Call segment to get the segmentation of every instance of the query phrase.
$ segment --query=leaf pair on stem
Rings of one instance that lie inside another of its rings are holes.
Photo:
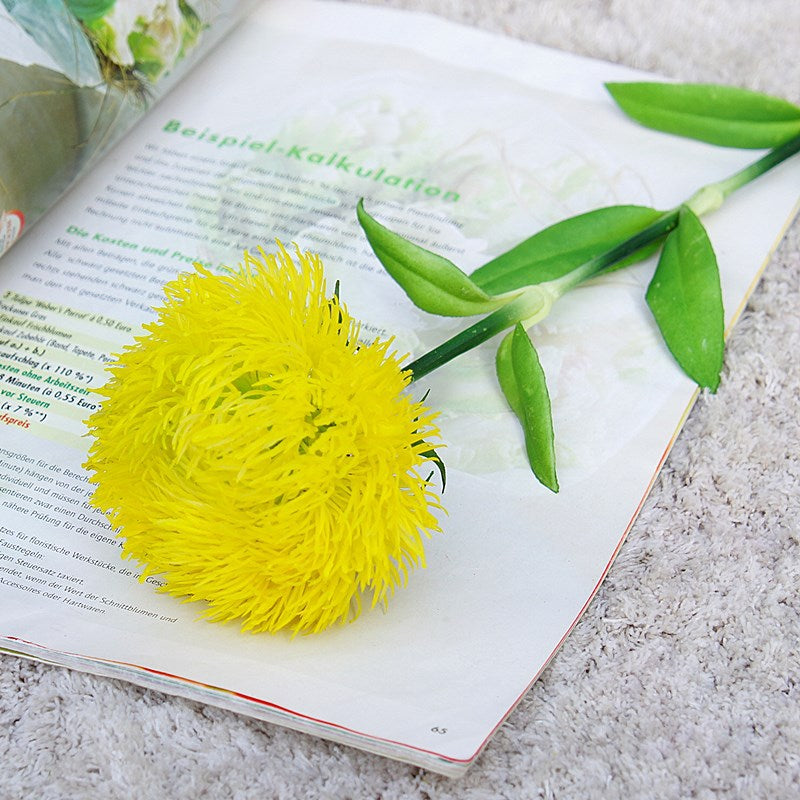
[[[511,329],[499,346],[496,362],[498,380],[505,397],[522,424],[529,463],[539,482],[558,492],[551,406],[544,373],[527,329],[545,317],[559,296],[587,279],[638,262],[662,250],[645,297],[670,352],[686,374],[700,386],[714,392],[719,384],[724,352],[724,317],[719,272],[714,250],[699,216],[718,208],[732,192],[800,151],[800,108],[784,100],[737,88],[698,84],[614,83],[606,86],[621,109],[644,126],[720,145],[744,148],[773,148],[766,155],[720,182],[703,187],[677,208],[665,212],[631,204],[602,208],[563,220],[541,231],[467,275],[452,262],[409,241],[378,223],[359,202],[356,215],[377,258],[420,309],[443,316],[486,316],[407,366],[415,380],[504,330]]]

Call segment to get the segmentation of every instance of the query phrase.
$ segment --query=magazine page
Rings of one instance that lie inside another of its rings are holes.
[[[87,3],[76,0],[43,4],[34,0],[1,0],[0,5],[0,143],[0,256],[51,206],[73,180],[126,131],[207,52],[253,4],[236,0],[192,0],[188,2],[149,0]]]
[[[427,568],[416,570],[384,610],[365,610],[354,623],[306,636],[251,634],[200,619],[203,608],[157,592],[162,580],[120,557],[121,544],[103,516],[90,506],[85,418],[96,409],[106,363],[138,334],[163,299],[162,284],[197,261],[212,273],[236,264],[244,248],[276,249],[275,239],[318,253],[365,337],[394,337],[396,352],[419,355],[463,328],[463,320],[429,316],[416,308],[379,265],[355,219],[358,198],[378,220],[471,271],[547,224],[600,206],[626,202],[670,209],[699,187],[749,164],[751,155],[647,131],[623,117],[610,101],[602,82],[642,79],[641,73],[467,30],[426,17],[326,3],[277,1],[265,4],[115,147],[3,260],[0,284],[0,640],[9,650],[191,696],[448,773],[465,768],[549,661],[602,581],[697,392],[662,344],[642,298],[653,269],[652,260],[593,282],[565,297],[535,334],[553,400],[561,490],[556,496],[535,482],[527,465],[522,434],[494,379],[494,347],[478,347],[412,387],[439,412],[447,474],[441,529],[426,545]],[[732,324],[795,208],[800,165],[788,162],[706,219],[721,265],[727,326]]]

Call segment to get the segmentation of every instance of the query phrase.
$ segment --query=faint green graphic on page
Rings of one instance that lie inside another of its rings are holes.
[[[331,71],[323,86],[307,80],[312,88],[286,100],[268,130],[246,114],[226,121],[226,134],[236,141],[222,145],[223,139],[191,120],[182,120],[171,136],[190,124],[196,135],[165,140],[222,175],[188,199],[198,227],[208,234],[205,257],[213,263],[224,262],[231,253],[277,236],[321,253],[329,281],[341,281],[341,293],[352,313],[364,321],[366,335],[393,335],[398,353],[422,353],[450,336],[458,323],[425,314],[408,305],[404,293],[381,271],[354,224],[354,203],[361,194],[368,196],[376,215],[418,244],[448,255],[468,272],[518,240],[518,231],[540,227],[598,205],[652,200],[642,179],[633,169],[620,164],[586,133],[568,100],[484,76],[472,83],[431,60],[423,80],[398,67],[354,78],[337,75],[336,59],[347,57],[338,44],[330,43],[324,60]],[[640,279],[635,269],[609,282],[609,306],[621,302],[619,313],[593,308],[580,311],[613,322],[592,324],[592,336],[614,354],[608,368],[612,372],[595,380],[569,344],[584,324],[576,309],[582,308],[579,292],[542,327],[541,357],[547,361],[559,428],[559,460],[565,481],[599,456],[612,456],[636,430],[597,428],[596,441],[586,443],[569,411],[577,405],[606,402],[608,392],[620,390],[613,400],[625,409],[639,394],[629,390],[652,386],[652,353],[658,340],[647,336],[632,344],[616,328],[627,329],[638,314],[627,299],[634,296]],[[494,380],[493,350],[484,348],[465,355],[443,376],[425,378],[441,412],[440,423],[448,446],[448,464],[476,475],[519,468],[525,444]],[[430,94],[453,91],[446,109]],[[648,404],[658,387],[642,393]],[[516,441],[516,449],[497,444]]]
[[[404,66],[406,51],[382,52],[380,62],[395,61],[395,66],[353,76],[352,55],[342,43],[328,42],[317,59],[325,70],[325,81],[315,81],[312,73],[291,96],[284,93],[265,124],[263,109],[235,107],[226,117],[167,120],[160,141],[217,167],[216,190],[192,199],[197,221],[219,244],[208,260],[250,244],[254,230],[285,239],[295,239],[325,216],[342,220],[343,242],[352,237],[353,200],[361,196],[431,213],[442,220],[456,220],[467,239],[488,240],[500,250],[516,241],[519,230],[541,227],[588,208],[638,197],[644,202],[651,200],[638,174],[613,162],[598,142],[586,134],[569,102],[541,91],[478,74],[457,75],[432,58],[412,76]],[[424,246],[435,245],[424,229],[406,231]],[[358,61],[369,60],[369,52],[358,52]]]

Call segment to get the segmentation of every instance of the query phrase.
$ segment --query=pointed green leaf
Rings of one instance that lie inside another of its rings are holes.
[[[718,267],[714,252],[705,230],[697,216],[684,205],[680,210],[678,227],[668,236],[653,278],[647,290],[646,299],[670,350],[684,371],[701,386],[716,392],[719,383],[723,360],[724,342],[724,315]]]
[[[779,145],[800,133],[800,107],[780,98],[739,88],[706,84],[680,84],[638,82],[634,83],[607,83],[606,87],[616,102],[625,113],[647,127],[723,146],[743,148],[771,148]]]
[[[375,254],[389,273],[418,307],[430,313],[448,316],[470,316],[494,310],[508,302],[508,298],[496,299],[489,296],[452,262],[409,241],[380,224],[364,210],[362,199],[357,206],[358,219]]]
[[[559,490],[555,464],[554,435],[550,401],[544,374],[535,349],[524,327],[518,323],[502,342],[497,354],[496,364],[498,379],[506,398],[522,424],[529,463],[537,479],[545,486],[555,492]]]
[[[621,243],[658,219],[662,212],[647,207],[627,205],[602,208],[564,220],[546,228],[474,271],[470,276],[477,286],[489,293],[513,291],[524,286],[557,279]],[[640,250],[618,265],[623,266],[646,257],[657,249],[657,243]]]
[[[434,448],[419,454],[422,456],[432,461],[438,470],[442,485],[442,492],[446,491],[446,469],[445,464]]]

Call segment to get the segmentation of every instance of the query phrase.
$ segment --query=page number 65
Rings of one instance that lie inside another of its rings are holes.
[[[434,733],[441,735],[443,735],[447,733],[447,728],[437,726],[433,726],[430,730]]]

